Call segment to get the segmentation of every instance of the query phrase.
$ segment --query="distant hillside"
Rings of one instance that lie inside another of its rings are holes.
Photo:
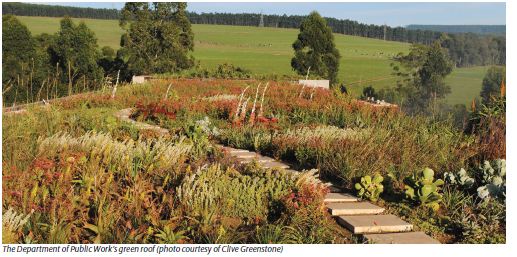
[[[413,25],[415,24],[406,26],[407,29],[412,30],[427,30],[439,32],[454,33],[472,33],[484,35],[497,35],[506,36],[506,25]]]
[[[366,24],[351,20],[325,17],[327,23],[332,29],[334,33],[394,41],[413,43],[430,44],[440,37],[440,33],[432,31],[416,30],[408,30],[402,27],[394,27],[371,24]],[[256,13],[241,13],[237,14],[227,13],[201,13],[187,12],[187,15],[192,24],[234,25],[241,26],[259,26],[262,20],[264,27],[285,28],[293,28],[298,29],[301,23],[306,16],[300,15],[263,15]],[[62,6],[22,3],[10,2],[12,3],[2,3],[2,15],[10,14],[22,16],[59,17],[68,16],[78,18],[105,19],[118,19],[121,11],[114,9],[106,9],[86,8]]]
[[[457,67],[465,67],[496,64],[504,66],[506,59],[506,44],[505,35],[487,35],[456,33],[449,33],[449,40],[442,42],[442,46],[448,49],[451,56]],[[430,44],[440,37],[442,32],[418,29],[414,30],[401,27],[382,26],[371,24],[366,24],[346,19],[340,19],[325,17],[328,25],[334,33],[369,38],[408,43]],[[201,13],[187,12],[186,14],[192,24],[223,25],[259,27],[259,23],[264,27],[299,29],[300,24],[306,16],[296,15],[267,15],[248,13],[233,14],[227,13]],[[112,20],[115,24],[114,29],[119,29],[117,21],[121,11],[113,9],[82,8],[20,3],[2,3],[3,14],[13,14],[19,16],[27,16],[62,17],[66,15],[78,18],[86,18],[106,20]],[[106,32],[111,28],[103,28]],[[40,27],[46,24],[39,24]]]
[[[2,15],[11,14],[21,16],[29,16],[52,17],[61,17],[68,16],[78,18],[107,19],[118,19],[120,12],[115,9],[87,8],[78,7],[60,6],[54,5],[34,4],[11,2],[2,3]]]

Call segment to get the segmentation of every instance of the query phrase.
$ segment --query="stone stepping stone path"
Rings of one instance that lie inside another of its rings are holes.
[[[361,201],[355,196],[345,193],[337,186],[329,184],[329,188],[330,192],[325,197],[324,202],[330,214],[336,218],[338,223],[355,234],[362,235],[369,243],[391,244],[395,243],[400,244],[435,244],[439,242],[422,232],[411,232],[414,226],[393,215],[381,215],[386,210],[369,202]],[[284,168],[292,172],[297,172],[299,171],[289,169],[289,165],[278,161],[272,158],[263,156],[257,153],[246,150],[219,145],[223,151],[229,154],[243,164],[248,163],[254,160],[264,167],[269,168]]]
[[[325,183],[329,188],[330,192],[325,197],[324,202],[330,214],[335,217],[338,223],[345,228],[358,235],[362,235],[365,240],[370,243],[387,244],[439,244],[439,242],[422,232],[413,232],[413,225],[406,222],[394,215],[390,214],[383,214],[385,209],[369,202],[363,201],[352,195],[342,192],[343,190],[336,186],[329,183]],[[263,167],[268,168],[281,168],[291,172],[300,172],[289,168],[291,167],[287,164],[276,160],[272,158],[263,156],[257,153],[246,150],[229,147],[221,145],[217,145],[224,152],[228,154],[242,164],[250,163],[254,160]],[[169,135],[168,130],[157,126],[135,121],[130,118],[132,108],[120,110],[115,116],[124,121],[134,124],[137,128],[144,129],[153,130],[161,135]]]
[[[336,202],[332,203],[327,203],[327,207],[329,211],[332,216],[349,215],[361,215],[378,214],[383,213],[385,209],[372,204],[368,202]]]
[[[414,226],[400,219],[394,215],[389,214],[387,215],[368,215],[346,216],[339,216],[337,219],[338,223],[342,225],[356,234],[388,233],[396,233],[403,232],[412,231],[413,227]]]
[[[337,193],[335,190],[333,193],[331,189],[331,192],[327,194],[324,200],[325,203],[340,203],[353,202],[357,202],[358,200],[358,198],[349,194],[341,193]],[[336,190],[340,190],[338,189],[336,188]]]
[[[410,232],[398,233],[376,234],[367,234],[364,236],[368,241],[368,242],[380,244],[440,244],[440,242],[436,240],[431,238],[423,232],[419,231],[420,232]]]
[[[272,158],[263,156],[259,154],[245,150],[228,147],[222,145],[218,145],[222,150],[222,151],[227,153],[231,156],[237,159],[241,164],[245,164],[254,161],[258,162],[260,165],[266,168],[279,168],[288,169],[291,167],[284,163],[277,161]]]
[[[121,120],[130,123],[132,123],[136,128],[144,130],[151,130],[157,133],[162,136],[164,136],[169,135],[169,131],[166,129],[158,126],[152,125],[145,123],[136,121],[130,118],[130,116],[133,112],[133,108],[129,108],[121,110],[115,114],[116,117]]]
[[[342,191],[342,189],[331,184],[328,188],[331,194],[332,193],[341,193]],[[354,197],[353,195],[352,197]]]

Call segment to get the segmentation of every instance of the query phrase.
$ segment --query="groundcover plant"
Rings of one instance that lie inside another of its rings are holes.
[[[30,107],[22,114],[4,113],[3,118],[3,227],[3,243],[14,243],[350,243],[361,241],[336,224],[322,202],[330,189],[314,177],[314,171],[294,173],[281,169],[268,169],[255,162],[243,165],[221,150],[219,144],[250,150],[288,162],[297,170],[318,169],[317,176],[356,193],[353,185],[365,176],[382,176],[382,190],[374,200],[389,212],[398,215],[443,243],[505,243],[505,169],[504,156],[492,156],[494,160],[484,160],[489,154],[487,146],[499,139],[486,140],[486,134],[466,133],[454,127],[449,121],[420,116],[408,116],[395,107],[379,107],[355,100],[337,91],[305,88],[286,82],[182,79],[170,80],[164,79],[145,84],[121,87],[115,98],[103,92],[78,95],[46,106]],[[502,127],[484,125],[505,123],[504,116],[482,109],[471,114],[479,119],[472,126],[494,133]],[[168,129],[167,136],[116,118],[117,111],[130,107],[130,119]],[[435,185],[440,178],[446,181],[431,188],[425,185]],[[406,197],[409,188],[414,192]]]

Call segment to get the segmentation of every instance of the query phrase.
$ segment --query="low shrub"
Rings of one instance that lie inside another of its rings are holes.
[[[225,63],[217,66],[218,67],[214,70],[203,69],[199,69],[192,71],[189,75],[190,77],[205,78],[231,79],[248,79],[252,78],[252,74],[249,70],[236,66],[232,64]]]
[[[463,190],[472,193],[476,188],[477,196],[482,199],[488,199],[492,198],[505,200],[506,196],[506,162],[503,158],[491,161],[484,161],[483,164],[473,169],[468,173],[463,167],[459,172],[455,173],[449,172],[444,175],[446,182],[450,185],[458,187]],[[473,177],[469,176],[471,173]]]
[[[184,182],[177,189],[177,198],[187,213],[193,216],[214,215],[241,219],[245,224],[260,223],[267,220],[270,208],[273,202],[277,201],[289,192],[296,182],[296,178],[285,173],[256,173],[247,175],[241,174],[232,168],[224,169],[216,165],[200,169],[195,173],[185,178]]]

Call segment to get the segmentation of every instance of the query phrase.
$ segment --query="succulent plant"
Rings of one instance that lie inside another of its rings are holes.
[[[375,174],[372,180],[372,177],[367,175],[363,177],[360,179],[360,183],[356,183],[355,185],[355,189],[358,190],[358,196],[362,198],[365,198],[371,201],[375,202],[379,199],[379,195],[383,192],[384,188],[382,181],[385,179],[379,174]]]
[[[213,126],[210,120],[206,115],[204,118],[195,122],[196,126],[198,127],[209,136],[212,137],[221,135],[217,127]]]
[[[458,182],[459,184],[468,188],[473,186],[475,182],[474,178],[470,177],[467,173],[465,169],[462,168],[457,174],[459,179]]]
[[[450,172],[445,172],[444,175],[444,181],[448,183],[449,184],[454,185],[458,184],[457,180],[456,179],[456,175],[454,173]]]
[[[466,170],[462,168],[460,171],[455,174],[451,172],[451,173],[447,172],[444,174],[444,178],[447,183],[453,185],[458,185],[466,189],[467,189],[471,188],[474,184],[476,180],[468,175]]]
[[[481,199],[496,198],[505,198],[506,184],[505,173],[506,175],[506,163],[504,159],[497,159],[492,162],[492,164],[488,161],[484,161],[483,165],[479,167],[478,171],[480,173],[483,186],[477,188],[478,195]]]
[[[428,206],[435,210],[439,209],[439,203],[442,199],[442,194],[439,193],[440,188],[444,183],[444,181],[440,179],[434,181],[434,172],[431,168],[426,168],[420,173],[415,173],[411,176],[404,179],[405,187],[406,191],[405,192],[406,197],[420,204],[421,205]]]

